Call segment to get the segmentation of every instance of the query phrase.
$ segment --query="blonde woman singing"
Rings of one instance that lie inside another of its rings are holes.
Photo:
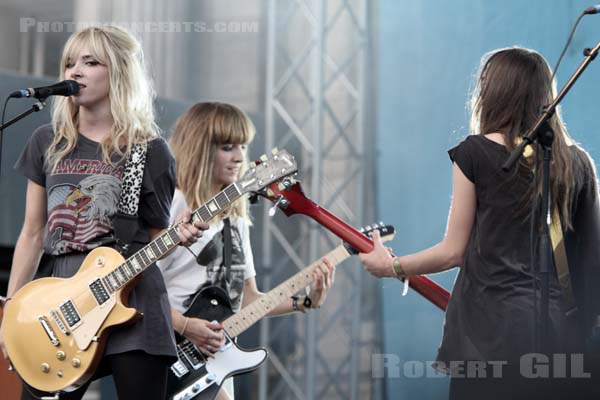
[[[56,99],[51,123],[35,130],[15,168],[28,178],[25,221],[15,249],[8,291],[8,298],[34,277],[41,252],[45,253],[42,269],[50,270],[54,276],[65,278],[74,275],[89,251],[99,246],[110,246],[116,242],[112,218],[116,213],[123,175],[123,165],[136,143],[147,143],[147,155],[139,201],[138,222],[140,227],[132,243],[139,248],[169,225],[169,211],[175,186],[175,169],[174,160],[154,121],[153,91],[145,70],[140,43],[125,30],[114,27],[92,27],[73,34],[65,45],[60,65],[60,78],[78,81],[81,89],[77,95]],[[144,314],[135,324],[119,329],[109,336],[105,355],[94,377],[112,374],[121,399],[164,399],[168,367],[176,355],[167,295],[162,276],[155,264],[143,272],[141,281],[129,295],[129,304]],[[185,244],[193,243],[205,224],[181,225],[179,236]],[[87,388],[85,384],[75,391],[61,395],[61,399],[80,399]],[[33,399],[28,386],[23,392],[23,399]],[[6,353],[0,337],[4,358]],[[189,211],[183,216],[189,219]]]

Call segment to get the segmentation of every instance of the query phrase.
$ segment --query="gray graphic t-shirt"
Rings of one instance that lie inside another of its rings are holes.
[[[120,196],[124,161],[113,165],[103,161],[100,144],[80,135],[75,149],[59,163],[51,174],[47,166],[45,153],[53,139],[52,125],[45,125],[34,131],[15,168],[33,182],[46,188],[47,196],[47,220],[44,253],[55,257],[48,258],[54,276],[65,278],[73,276],[78,270],[87,252],[99,246],[110,245],[115,241],[112,218],[115,214]],[[175,351],[168,300],[162,276],[156,266],[152,265],[142,273],[142,278],[129,295],[129,305],[143,313],[143,318],[137,323],[126,328],[120,328],[109,336],[107,354],[111,354],[140,349],[152,354],[175,355]],[[135,239],[136,245],[149,239],[148,228],[166,228],[169,223],[169,210],[175,186],[175,162],[166,142],[161,138],[149,142],[140,196],[138,216],[141,227]]]

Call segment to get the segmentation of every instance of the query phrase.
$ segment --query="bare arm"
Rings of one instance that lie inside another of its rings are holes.
[[[458,266],[462,263],[465,251],[467,247],[475,217],[476,207],[476,197],[475,186],[463,173],[454,162],[453,167],[453,193],[446,234],[443,240],[434,246],[419,252],[398,257],[397,261],[406,275],[418,275],[439,272]],[[392,257],[379,239],[379,235],[375,232],[375,249],[370,253],[361,255],[361,260],[369,272],[378,277],[392,277],[396,276],[392,268]]]
[[[261,297],[265,295],[265,293],[260,292],[257,287],[256,281],[254,277],[245,280],[243,291],[242,308],[253,302]],[[292,302],[291,298],[287,299],[272,310],[267,316],[281,315],[293,312]]]
[[[22,229],[16,244],[7,293],[8,299],[23,286],[32,280],[38,265],[40,257],[42,253],[44,234],[47,216],[46,204],[47,202],[45,188],[29,180],[27,188],[25,218]],[[8,359],[8,357],[1,332],[0,333],[0,348],[3,358]],[[10,308],[10,303],[6,303],[5,306]]]
[[[312,302],[311,308],[317,308],[321,306],[325,300],[328,291],[334,283],[335,271],[335,267],[328,259],[324,259],[313,272],[313,282],[311,285],[310,297]],[[265,293],[260,292],[257,287],[256,281],[254,277],[245,280],[243,292],[242,308],[265,295]],[[275,316],[290,313],[294,311],[292,298],[289,298],[274,308],[267,316]],[[299,309],[303,311],[303,305],[298,304]]]
[[[16,244],[11,270],[10,278],[6,297],[10,297],[24,285],[32,280],[37,269],[40,257],[42,253],[45,228],[47,217],[47,201],[45,188],[29,180],[27,185],[25,217],[22,229]]]

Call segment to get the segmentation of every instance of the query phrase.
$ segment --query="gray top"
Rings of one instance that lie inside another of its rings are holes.
[[[34,182],[46,188],[47,198],[47,221],[44,252],[51,257],[44,257],[42,269],[49,267],[54,276],[66,278],[74,275],[89,251],[99,246],[112,246],[115,242],[112,220],[116,212],[121,190],[124,161],[118,162],[119,156],[113,156],[113,166],[103,161],[100,144],[80,135],[75,149],[62,160],[54,173],[50,173],[46,163],[45,151],[51,143],[54,134],[51,125],[43,125],[34,132],[14,168]],[[172,356],[176,355],[169,303],[163,279],[155,264],[143,271],[139,282],[129,295],[129,305],[144,314],[135,325],[117,328],[109,337],[106,354],[115,354],[133,350],[142,350],[150,354]],[[167,228],[169,221],[169,211],[175,187],[175,161],[166,143],[161,137],[149,142],[140,198],[138,217],[140,228],[133,246],[134,251],[149,240],[148,228]]]

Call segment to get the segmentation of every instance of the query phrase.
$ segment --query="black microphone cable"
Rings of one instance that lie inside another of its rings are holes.
[[[2,168],[2,159],[3,139],[3,135],[4,129],[0,130],[0,183],[2,174],[1,172]],[[10,97],[6,97],[4,105],[3,108],[1,121],[0,126],[3,126],[5,122],[5,115],[8,102],[10,99]]]
[[[585,10],[577,19],[577,20],[573,26],[573,29],[571,29],[571,33],[569,33],[569,37],[565,46],[560,54],[556,63],[552,69],[552,75],[550,78],[550,85],[556,76],[556,72],[566,52],[570,45],[576,30],[582,18],[586,16],[586,15],[590,13]]]

